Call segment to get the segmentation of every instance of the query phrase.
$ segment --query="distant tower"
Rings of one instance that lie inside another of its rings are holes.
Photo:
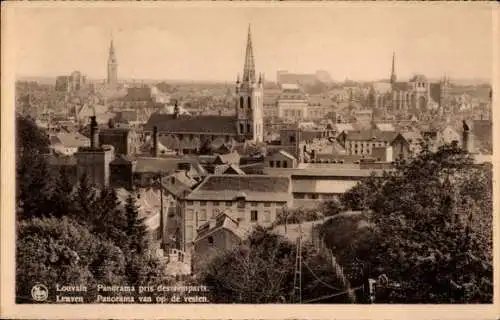
[[[239,74],[236,84],[237,101],[236,106],[236,120],[237,132],[240,140],[251,140],[255,142],[263,142],[263,85],[262,76],[260,76],[260,81],[256,82],[256,76],[252,42],[250,26],[249,25],[243,75],[240,82]]]
[[[393,52],[392,61],[392,65],[390,81],[392,85],[394,85],[397,79],[395,69],[395,52]]]
[[[116,86],[118,78],[117,75],[117,69],[118,65],[117,61],[114,47],[113,40],[111,40],[107,65],[107,84],[110,86]]]
[[[474,147],[474,142],[473,135],[471,131],[471,126],[464,119],[463,123],[462,142],[462,149],[468,152],[469,153],[474,153],[475,148]]]

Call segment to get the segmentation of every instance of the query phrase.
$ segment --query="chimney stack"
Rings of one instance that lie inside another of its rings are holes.
[[[154,126],[153,131],[153,135],[152,139],[153,143],[152,152],[152,157],[158,157],[158,131],[157,126]]]
[[[96,116],[95,115],[90,117],[91,122],[90,123],[90,138],[91,148],[94,149],[99,147],[99,134],[98,125],[96,120]]]

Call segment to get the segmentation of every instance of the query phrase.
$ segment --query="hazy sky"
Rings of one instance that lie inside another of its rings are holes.
[[[106,64],[110,38],[114,38],[119,66],[119,78],[222,80],[233,81],[243,68],[247,28],[251,22],[257,72],[263,72],[269,80],[274,80],[278,69],[304,73],[325,69],[335,80],[389,78],[392,52],[396,52],[398,79],[405,79],[415,73],[422,73],[430,77],[439,77],[445,73],[455,78],[491,78],[492,60],[492,8],[487,5],[458,5],[449,3],[423,6],[419,4],[408,5],[376,4],[371,2],[360,5],[348,4],[315,5],[307,7],[303,4],[290,7],[266,4],[251,7],[202,4],[183,6],[179,5],[158,7],[139,5],[119,8],[89,7],[31,8],[16,8],[10,22],[17,32],[17,76],[55,76],[80,70],[91,78],[105,78]]]

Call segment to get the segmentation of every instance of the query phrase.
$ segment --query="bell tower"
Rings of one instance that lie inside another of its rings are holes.
[[[256,78],[255,65],[253,51],[251,32],[250,25],[248,31],[247,42],[243,75],[240,82],[239,74],[236,83],[236,94],[237,98],[236,105],[236,124],[238,136],[241,141],[251,140],[255,142],[262,142],[264,129],[263,126],[263,78],[261,74],[257,80]]]
[[[113,40],[111,40],[110,45],[108,58],[107,65],[107,84],[110,86],[116,86],[117,82],[117,71],[118,65],[116,57],[114,45]]]

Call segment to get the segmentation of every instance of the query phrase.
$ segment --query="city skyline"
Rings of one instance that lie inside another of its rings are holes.
[[[263,72],[267,80],[275,80],[277,70],[286,70],[295,73],[313,73],[317,70],[327,70],[334,80],[376,80],[389,79],[393,52],[396,52],[396,73],[399,80],[405,81],[414,74],[423,74],[431,78],[439,78],[446,74],[451,78],[491,80],[492,60],[492,19],[491,6],[477,5],[473,8],[459,5],[444,6],[382,5],[366,7],[344,3],[340,6],[273,7],[264,5],[247,7],[223,6],[184,6],[99,8],[51,7],[17,8],[15,21],[17,58],[16,77],[53,77],[79,70],[92,79],[105,79],[109,42],[113,39],[117,57],[119,79],[164,79],[210,81],[235,81],[238,73],[242,74],[247,28],[251,26],[257,72]],[[113,19],[107,19],[112,13]]]

